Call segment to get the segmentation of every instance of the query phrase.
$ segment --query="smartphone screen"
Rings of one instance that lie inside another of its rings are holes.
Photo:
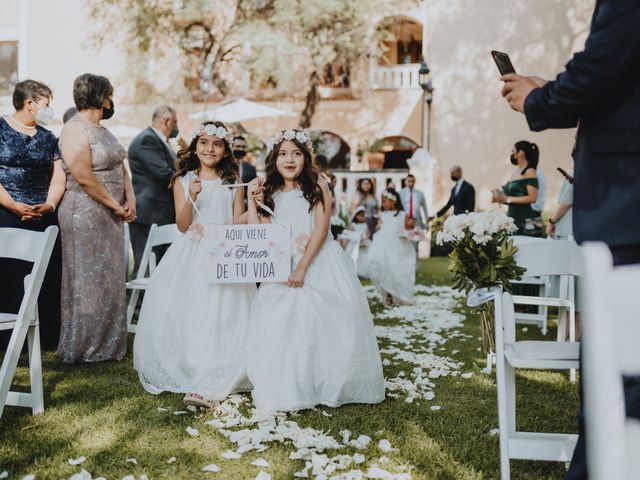
[[[491,51],[491,54],[496,64],[501,75],[504,75],[512,73],[516,73],[508,55],[505,53],[493,50],[495,51]]]

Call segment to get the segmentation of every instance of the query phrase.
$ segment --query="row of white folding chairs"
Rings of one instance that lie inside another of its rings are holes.
[[[640,266],[613,268],[611,256],[605,245],[591,245],[581,249],[569,241],[555,241],[547,244],[533,244],[521,247],[521,255],[537,255],[540,269],[531,271],[543,274],[560,274],[562,269],[582,275],[581,295],[584,300],[583,322],[584,328],[584,382],[588,460],[591,478],[601,480],[613,478],[627,480],[635,477],[640,468],[637,453],[640,449],[640,421],[626,418],[621,375],[640,375],[640,351],[636,348],[640,332],[635,296],[640,280]],[[516,341],[514,297],[497,286],[493,291],[496,315],[497,385],[501,471],[502,480],[510,479],[510,459],[519,459],[569,462],[578,439],[575,434],[526,432],[516,431],[516,396],[515,369],[558,370],[579,367],[579,344],[574,342],[532,341]],[[554,257],[550,249],[563,253],[564,258],[556,257],[556,271],[551,270],[548,260]]]
[[[43,413],[44,404],[41,357],[39,334],[38,298],[58,232],[58,227],[50,226],[43,232],[38,232],[12,228],[0,228],[0,257],[33,262],[32,270],[24,279],[24,294],[17,314],[0,312],[0,330],[12,330],[11,337],[0,368],[0,419],[6,405],[29,407],[34,414]],[[25,338],[28,344],[30,383],[30,393],[10,391]]]
[[[143,253],[137,273],[136,278],[126,283],[126,287],[131,293],[127,307],[127,326],[128,332],[135,333],[137,325],[133,322],[135,311],[141,291],[146,290],[150,279],[156,269],[157,263],[156,255],[153,250],[154,247],[169,245],[182,235],[177,228],[176,224],[172,224],[160,226],[153,224],[150,228],[149,234],[144,248]]]

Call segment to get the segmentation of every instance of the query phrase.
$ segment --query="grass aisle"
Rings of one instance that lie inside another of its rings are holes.
[[[38,479],[67,479],[85,469],[94,477],[168,479],[253,479],[262,471],[261,478],[286,479],[323,472],[327,477],[349,473],[350,478],[385,478],[384,470],[398,478],[429,479],[491,479],[499,477],[498,437],[489,433],[497,426],[495,374],[488,376],[480,372],[485,362],[478,349],[479,326],[476,318],[463,306],[464,302],[446,286],[449,278],[446,259],[438,258],[421,262],[418,274],[419,292],[416,307],[385,310],[377,300],[371,298],[388,386],[388,398],[381,404],[372,406],[352,405],[334,409],[324,407],[259,424],[252,420],[248,402],[238,398],[225,403],[225,411],[217,416],[207,412],[185,410],[179,395],[169,394],[154,396],[143,392],[131,363],[131,354],[121,363],[66,366],[51,354],[44,354],[45,394],[46,414],[34,417],[26,410],[7,406],[0,422],[0,477],[7,470],[9,479],[20,479],[31,473]],[[518,374],[517,393],[518,428],[545,431],[574,431],[578,399],[577,385],[569,383],[567,372],[522,372]],[[512,461],[513,479],[557,479],[563,477],[564,466],[556,463]],[[531,339],[540,337],[537,327],[529,327],[525,334],[519,326],[519,335]],[[27,386],[28,372],[21,367],[17,384]],[[203,467],[215,463],[220,472],[202,472]],[[87,458],[80,465],[70,465],[69,459]],[[550,328],[549,339],[556,333]]]

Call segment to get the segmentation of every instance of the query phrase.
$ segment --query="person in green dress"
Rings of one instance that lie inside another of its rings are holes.
[[[536,202],[538,194],[538,182],[536,170],[539,158],[539,150],[537,144],[522,140],[514,144],[510,157],[511,163],[517,167],[512,173],[508,182],[499,190],[493,190],[492,202],[508,205],[507,215],[514,219],[515,224],[518,228],[517,235],[523,235],[526,219],[540,217],[539,213],[532,209],[532,204]]]

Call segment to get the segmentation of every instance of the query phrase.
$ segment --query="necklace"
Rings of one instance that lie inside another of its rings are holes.
[[[10,118],[13,123],[22,128],[30,130],[35,130],[36,128],[35,124],[34,126],[25,125],[19,122],[15,119],[15,116],[11,115],[13,116],[9,116],[6,118]]]

